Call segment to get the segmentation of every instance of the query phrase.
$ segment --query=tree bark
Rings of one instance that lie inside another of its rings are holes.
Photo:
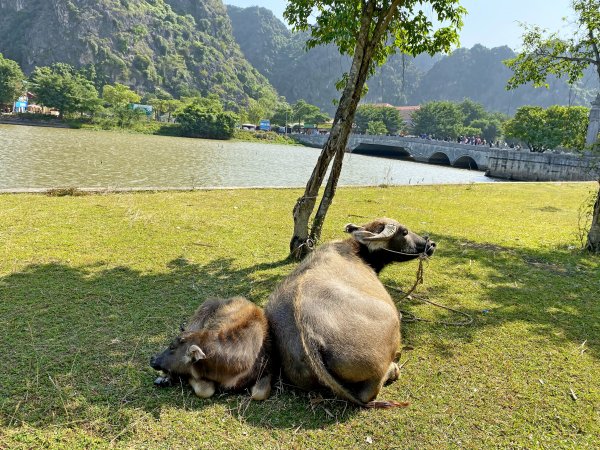
[[[344,149],[340,149],[336,152],[329,178],[318,209],[313,221],[309,238],[311,242],[318,242],[320,239],[322,228],[327,212],[333,200],[336,190],[343,163],[343,159],[345,154],[345,147]]]
[[[599,189],[592,215],[592,220],[589,232],[588,233],[586,247],[589,251],[596,253],[600,253],[600,189]],[[600,179],[599,184],[600,186]]]

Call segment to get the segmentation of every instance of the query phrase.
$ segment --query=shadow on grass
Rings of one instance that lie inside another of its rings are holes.
[[[440,248],[435,257],[444,259],[443,268],[446,275],[458,281],[450,286],[435,286],[417,289],[416,300],[399,302],[400,309],[427,311],[433,319],[463,320],[461,316],[421,304],[418,300],[419,294],[428,299],[439,302],[441,298],[452,298],[454,307],[471,315],[474,319],[474,324],[464,327],[451,327],[428,323],[407,323],[402,330],[404,341],[418,340],[424,332],[443,335],[443,339],[432,346],[442,357],[452,357],[461,342],[472,342],[475,334],[487,327],[497,327],[509,322],[520,322],[528,324],[532,333],[542,341],[560,345],[569,342],[580,344],[585,343],[588,353],[600,359],[600,258],[578,250],[563,248],[540,250],[519,249],[442,236],[435,236]]]
[[[224,408],[231,415],[253,425],[269,428],[317,428],[350,418],[360,410],[334,400],[321,401],[291,389],[276,390],[272,398],[262,403],[249,401],[247,395],[221,395],[209,400],[196,399],[189,388],[157,389],[152,384],[156,374],[148,365],[149,357],[161,349],[177,331],[178,327],[206,297],[242,295],[263,306],[269,294],[295,264],[286,260],[238,268],[234,259],[220,259],[201,266],[180,258],[169,262],[163,273],[142,273],[126,267],[107,268],[101,263],[79,269],[59,264],[36,265],[0,279],[0,325],[4,331],[0,345],[4,368],[0,374],[0,419],[6,427],[22,425],[70,427],[85,423],[85,428],[107,438],[125,436],[135,425],[141,413],[157,420],[166,409],[192,410],[213,405]],[[600,262],[597,258],[565,249],[528,251],[437,236],[444,274],[458,280],[456,286],[433,286],[424,294],[434,301],[452,293],[460,297],[462,285],[476,285],[476,290],[464,294],[468,300],[461,308],[475,316],[475,323],[470,327],[454,328],[424,324],[407,324],[402,330],[408,344],[429,332],[444,337],[433,348],[440,356],[450,358],[458,344],[475,339],[475,333],[483,329],[517,321],[530,323],[540,338],[557,343],[586,341],[591,355],[599,358],[600,314]],[[469,261],[475,261],[478,270],[469,269]]]
[[[310,401],[308,396],[288,388],[275,390],[272,398],[264,402],[250,402],[247,394],[223,394],[206,401],[196,398],[188,386],[163,389],[152,386],[157,373],[149,367],[149,357],[161,350],[178,330],[180,323],[187,319],[206,297],[244,295],[258,304],[264,304],[269,293],[288,271],[286,260],[236,269],[233,259],[214,261],[206,265],[192,264],[181,258],[170,262],[163,273],[143,273],[124,267],[104,269],[102,263],[80,269],[60,264],[34,265],[23,271],[0,278],[0,325],[3,331],[0,347],[4,368],[0,374],[0,422],[5,426],[63,427],[82,426],[104,437],[124,436],[133,427],[141,414],[158,420],[165,409],[193,410],[211,405],[224,408],[232,416],[251,424],[269,428],[316,428],[350,417],[354,412],[341,401]]]

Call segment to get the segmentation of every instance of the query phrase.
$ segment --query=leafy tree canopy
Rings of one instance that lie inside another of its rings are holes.
[[[426,134],[434,136],[438,138],[450,138],[455,139],[460,135],[463,127],[464,117],[462,112],[458,105],[454,103],[446,101],[440,101],[438,102],[430,102],[422,105],[420,109],[416,111],[412,114],[413,124],[413,132],[418,135]]]
[[[552,75],[560,77],[566,76],[570,84],[574,84],[578,79],[582,78],[584,70],[591,65],[595,66],[600,79],[600,0],[572,0],[571,5],[577,16],[577,23],[578,27],[574,35],[568,38],[562,38],[558,32],[548,34],[545,30],[537,26],[525,26],[525,33],[523,37],[523,51],[515,58],[505,61],[506,65],[514,71],[514,75],[509,81],[507,87],[513,89],[523,84],[531,82],[536,86],[548,86],[547,81],[548,77]]]
[[[321,111],[319,107],[309,104],[305,100],[301,99],[292,106],[293,120],[297,122],[310,123],[314,123],[316,124],[325,122],[329,120],[329,116]]]
[[[540,152],[561,147],[577,150],[582,150],[585,145],[585,134],[587,129],[589,109],[584,107],[575,107],[555,106],[545,109],[535,106],[525,106],[518,109],[516,115],[504,124],[505,135],[509,138],[513,138],[525,143],[531,151]]]
[[[292,121],[293,115],[293,110],[291,106],[286,102],[282,102],[277,105],[270,119],[273,124],[284,126]]]
[[[105,85],[102,89],[102,99],[114,107],[125,107],[132,103],[139,103],[141,99],[141,96],[125,85],[116,82],[114,85]]]
[[[369,124],[373,122],[382,122],[386,128],[386,131],[382,134],[397,134],[400,129],[402,129],[404,124],[399,112],[396,108],[385,106],[371,105],[367,104],[358,106],[355,118],[355,123],[357,127],[357,132],[364,133],[374,134],[368,131]]]
[[[210,96],[206,98],[187,99],[186,105],[175,113],[178,122],[180,123],[183,134],[190,137],[196,137],[214,139],[232,139],[236,126],[239,121],[239,116],[234,113],[222,110],[224,109],[218,98],[214,96]]]
[[[32,91],[36,96],[37,102],[45,106],[58,109],[61,116],[77,113],[92,113],[96,111],[100,108],[100,103],[97,91],[92,82],[85,78],[84,75],[77,71],[70,65],[62,63],[56,63],[49,67],[36,67],[29,80]]]
[[[387,134],[388,131],[386,126],[384,122],[379,120],[380,121],[372,121],[368,124],[366,132],[371,135],[383,135]]]
[[[3,57],[2,53],[0,53],[0,104],[9,104],[14,102],[18,97],[24,93],[24,81],[26,78],[17,62]]]
[[[397,51],[415,56],[422,53],[434,54],[443,50],[449,50],[452,44],[458,43],[458,30],[462,25],[462,18],[466,11],[457,0],[433,0],[426,2],[419,0],[395,0],[371,1],[347,0],[290,0],[284,13],[286,20],[297,30],[310,30],[311,34],[306,43],[308,49],[323,44],[334,43],[342,54],[353,56],[358,42],[362,39],[360,31],[367,31],[369,40],[377,43],[372,57],[376,65],[383,64],[389,55]],[[448,26],[441,26],[436,30],[427,11],[432,11],[440,22],[448,22]],[[366,24],[367,17],[371,20]]]

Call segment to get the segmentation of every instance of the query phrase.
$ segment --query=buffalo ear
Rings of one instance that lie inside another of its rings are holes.
[[[352,238],[362,244],[367,245],[372,239],[372,238],[376,236],[376,234],[363,229],[359,229],[352,232],[351,231]]]
[[[187,353],[192,363],[194,363],[200,360],[205,359],[206,359],[206,356],[202,349],[195,344],[190,346]]]

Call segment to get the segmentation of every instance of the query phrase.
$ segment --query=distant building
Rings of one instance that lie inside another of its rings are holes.
[[[413,125],[412,114],[416,111],[420,109],[420,105],[412,106],[395,106],[388,103],[375,103],[370,106],[381,107],[389,107],[394,108],[398,110],[403,120],[409,128]]]
[[[420,109],[420,108],[419,104],[415,106],[405,106],[395,107],[399,112],[404,122],[410,127],[413,125],[412,114],[416,111]]]

